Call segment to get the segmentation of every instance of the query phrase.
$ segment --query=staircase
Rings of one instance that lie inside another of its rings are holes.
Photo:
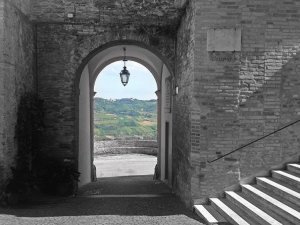
[[[225,191],[225,198],[209,198],[209,205],[194,205],[194,211],[209,224],[226,224],[249,225],[269,224],[276,225],[287,225],[291,224],[296,225],[300,225],[300,163],[287,164],[286,170],[275,170],[271,171],[271,177],[256,177],[256,184],[250,185],[249,184],[241,185],[241,191]]]

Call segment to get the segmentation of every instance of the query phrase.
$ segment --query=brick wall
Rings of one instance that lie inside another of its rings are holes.
[[[174,189],[188,205],[192,199],[205,200],[207,196],[215,196],[227,187],[249,176],[278,164],[290,157],[299,154],[300,141],[300,124],[256,144],[242,151],[213,164],[207,164],[208,160],[228,152],[240,145],[269,132],[300,117],[300,78],[299,74],[300,22],[300,2],[296,0],[191,0],[182,18],[182,11],[173,5],[174,1],[122,1],[125,5],[119,4],[119,1],[70,1],[32,0],[32,6],[29,0],[0,0],[0,118],[0,184],[9,176],[9,168],[14,162],[16,148],[14,133],[18,100],[23,93],[34,89],[34,28],[29,19],[37,23],[37,38],[38,88],[40,96],[45,100],[47,129],[44,138],[44,150],[58,156],[74,157],[75,145],[75,114],[76,110],[75,81],[77,69],[88,54],[99,47],[112,41],[133,40],[144,44],[156,50],[168,60],[169,65],[176,66],[174,81],[179,88],[179,94],[175,97],[173,106],[174,138],[173,149]],[[242,32],[242,52],[208,52],[206,48],[207,40],[207,30],[213,28],[240,28]],[[73,13],[74,18],[68,18],[68,13]],[[174,30],[181,19],[178,30]],[[175,38],[177,43],[175,52]]]
[[[279,164],[288,158],[299,153],[300,141],[300,124],[266,139],[240,152],[212,164],[205,163],[208,160],[226,153],[241,145],[276,129],[287,123],[297,119],[300,115],[300,98],[299,93],[300,83],[299,66],[300,60],[298,51],[300,50],[300,2],[295,0],[230,0],[211,0],[207,1],[197,1],[195,48],[195,75],[193,83],[192,120],[191,153],[192,163],[192,198],[205,200],[205,196],[214,196],[224,188],[234,184],[244,178]],[[209,28],[242,28],[242,52],[208,52],[206,48],[207,40],[206,34]]]
[[[5,172],[4,171],[4,149],[5,145],[4,128],[4,93],[5,95],[4,88],[4,75],[2,71],[0,74],[0,172],[0,192],[3,185]],[[4,14],[4,1],[0,1],[0,49],[2,53],[3,46],[4,26],[4,18],[3,20]],[[0,54],[0,61],[2,64],[3,60],[3,54]]]
[[[17,108],[20,97],[26,92],[30,92],[34,90],[34,61],[34,29],[28,18],[30,7],[29,1],[20,1],[6,0],[0,2],[0,37],[1,35],[0,47],[0,129],[0,189],[10,175],[10,168],[14,163],[14,159],[17,149],[15,137],[15,131]]]
[[[158,41],[153,42],[151,33],[140,32],[138,28],[131,25],[121,27],[108,25],[91,24],[87,23],[81,24],[57,24],[49,22],[44,24],[38,24],[37,34],[38,44],[38,63],[39,85],[39,94],[45,101],[45,107],[46,111],[45,120],[46,126],[45,137],[43,143],[45,151],[58,156],[67,157],[74,157],[75,151],[75,136],[76,132],[75,125],[75,113],[77,109],[75,108],[76,98],[75,94],[77,70],[87,56],[94,50],[106,44],[116,41],[124,41],[129,40],[138,42],[146,45],[156,50],[168,60],[170,65],[174,65],[174,39],[167,35],[160,34],[156,37]]]
[[[113,0],[79,0],[81,1],[67,0],[52,1],[46,0],[32,0],[32,14],[31,16],[32,20],[39,22],[70,22],[98,24],[108,24],[118,26],[122,24],[128,24],[133,25],[138,24],[158,26],[161,26],[165,28],[171,25],[174,29],[179,22],[183,4],[174,4],[174,0],[155,1],[149,0],[140,1],[140,0],[127,1]],[[73,17],[68,17],[71,13]],[[147,27],[142,27],[140,28],[144,29]]]
[[[194,40],[195,32],[195,13],[194,2],[190,2],[192,3],[187,7],[186,12],[182,20],[177,34],[176,59],[176,75],[174,81],[179,89],[179,93],[174,97],[173,114],[173,185],[174,189],[181,197],[186,204],[190,204],[191,195],[191,174],[190,155],[192,131],[192,119],[193,117],[191,113],[193,87],[194,75],[194,56],[195,38]]]

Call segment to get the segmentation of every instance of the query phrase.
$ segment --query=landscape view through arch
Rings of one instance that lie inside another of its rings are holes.
[[[130,73],[129,83],[124,87],[120,80],[120,72],[124,66],[122,61],[117,61],[106,66],[101,72],[97,78],[94,89],[95,93],[94,104],[94,164],[96,168],[97,178],[123,176],[148,175],[153,175],[155,166],[157,162],[157,98],[155,93],[157,89],[157,84],[152,74],[147,68],[140,64],[129,60],[126,65]]]

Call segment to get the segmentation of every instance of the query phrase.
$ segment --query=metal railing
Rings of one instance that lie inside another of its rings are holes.
[[[217,161],[227,156],[232,154],[245,148],[246,147],[255,143],[270,136],[283,130],[299,122],[300,122],[300,119],[297,120],[282,127],[268,134],[254,140],[248,143],[241,146],[230,152],[218,157],[218,158],[215,159],[210,161],[206,161],[209,163],[212,163]]]

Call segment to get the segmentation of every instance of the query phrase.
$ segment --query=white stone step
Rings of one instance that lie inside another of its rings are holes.
[[[275,193],[280,196],[285,198],[289,201],[299,206],[300,206],[300,193],[288,187],[277,182],[276,182],[270,178],[261,177],[257,177],[256,180],[257,180],[257,184],[263,187],[268,189],[274,193]]]
[[[197,215],[203,219],[204,219],[207,224],[211,225],[224,224],[222,225],[229,224],[216,210],[211,207],[213,206],[207,205],[194,205],[194,210]]]
[[[264,224],[269,225],[267,224],[278,225],[283,225],[283,224],[272,217],[251,203],[235,192],[231,191],[226,191],[226,197],[233,202],[233,203],[238,205],[238,207],[244,209],[244,211],[248,212],[251,216],[255,220],[260,224]]]
[[[271,210],[277,213],[289,221],[295,224],[300,224],[300,212],[281,202],[261,191],[254,187],[250,185],[242,185],[242,188],[244,193],[249,194],[254,198],[261,203],[264,203],[263,207],[267,207]]]
[[[281,180],[288,183],[289,184],[294,186],[294,185],[298,188],[300,188],[300,177],[296,176],[296,175],[289,172],[277,170],[273,170],[272,173],[272,175],[273,177]]]
[[[229,222],[236,225],[250,225],[250,224],[234,211],[221,201],[220,199],[216,198],[210,198],[211,203],[214,208]]]
[[[270,216],[274,218],[276,220],[285,225],[294,225],[285,218],[283,217],[279,214],[268,207],[265,207],[265,205],[266,203],[270,205],[269,203],[265,201],[260,199],[258,200],[254,199],[257,198],[252,196],[248,194],[246,194],[243,190],[240,195],[245,199],[254,205],[259,208]],[[269,192],[266,191],[264,192],[269,194]],[[261,189],[260,189],[261,191],[263,190]],[[256,223],[259,224],[261,223]]]
[[[295,173],[300,174],[300,164],[288,164],[287,166],[287,170]]]

